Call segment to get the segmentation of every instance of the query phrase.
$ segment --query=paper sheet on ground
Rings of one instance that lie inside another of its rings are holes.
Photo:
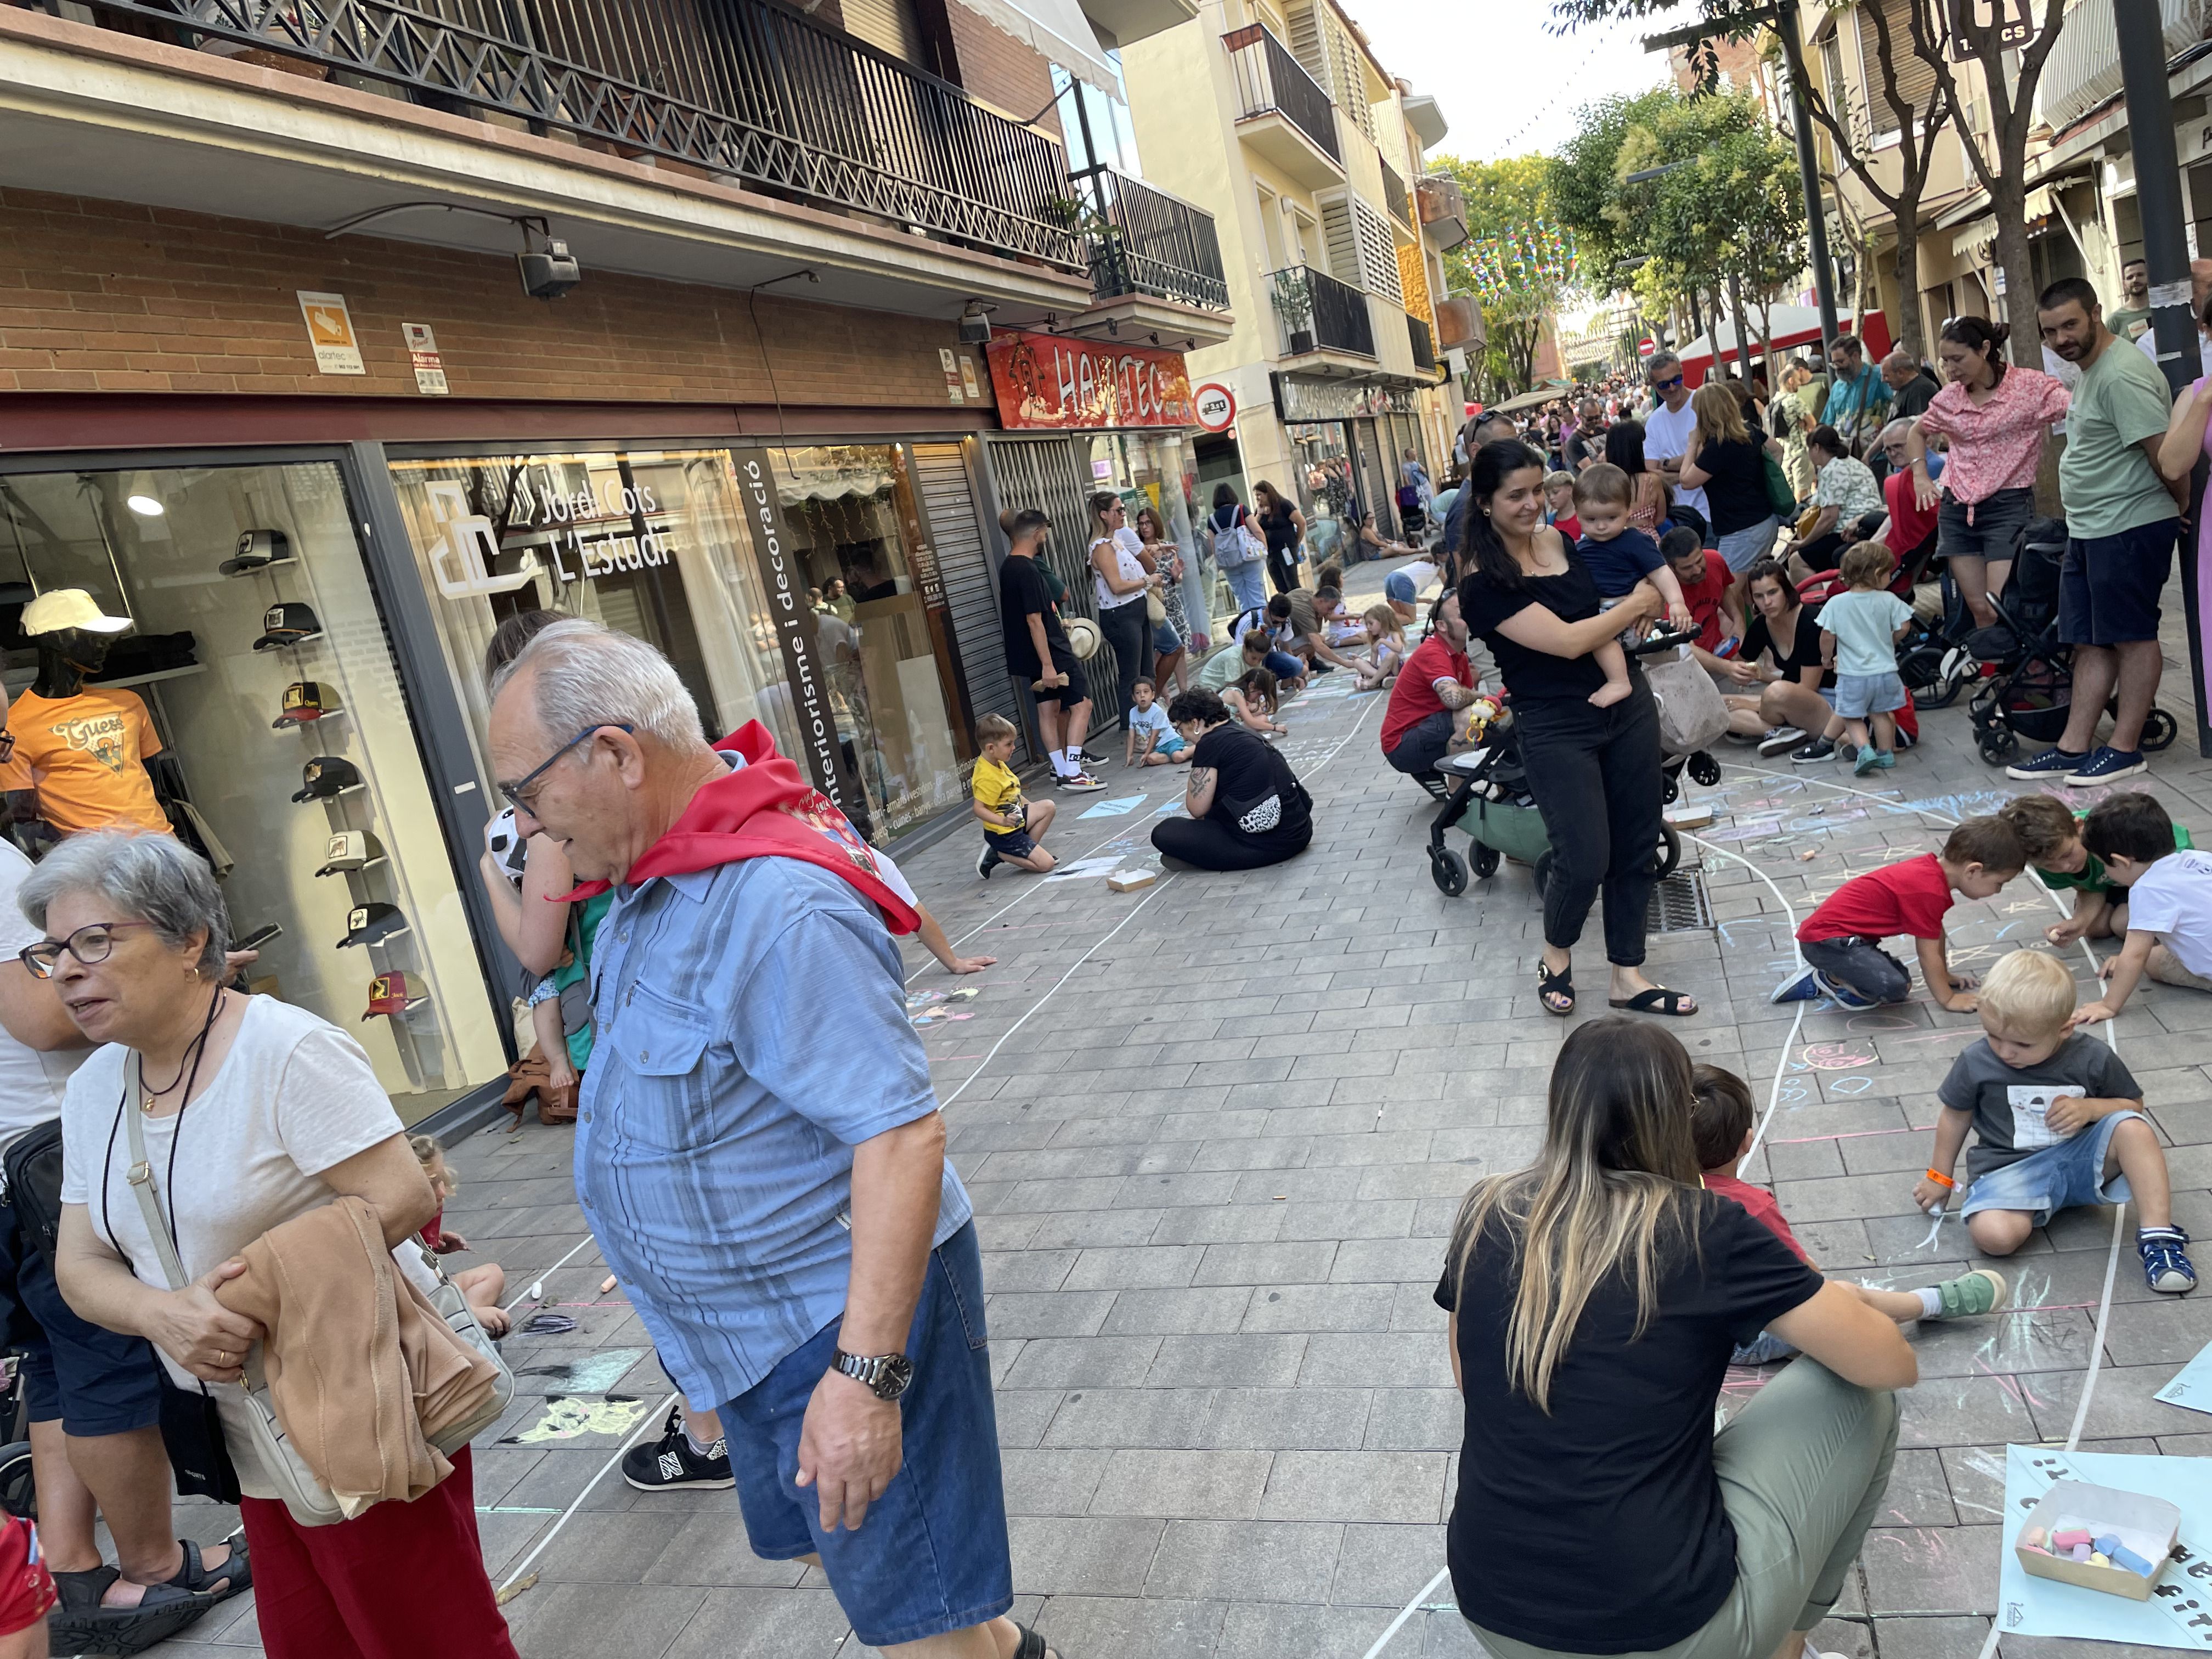
[[[1119,854],[1086,859],[1058,867],[1044,878],[1048,881],[1060,881],[1069,879],[1103,877],[1119,866],[1121,860]]]
[[[2212,1654],[2212,1557],[2204,1553],[2212,1543],[2212,1459],[2070,1452],[2014,1444],[2007,1448],[2007,1476],[1998,1601],[1998,1626],[2002,1632],[2144,1645]],[[2142,1603],[2030,1575],[2021,1566],[2012,1541],[2026,1517],[2054,1480],[2074,1479],[2165,1498],[2181,1508],[2183,1517],[2177,1559],[2166,1565],[2150,1601]]]
[[[1095,804],[1079,816],[1085,819],[1126,815],[1143,805],[1146,799],[1144,794],[1103,800]]]
[[[2154,1397],[2160,1401],[2212,1414],[2212,1345],[2209,1345],[2197,1353],[2166,1386],[2156,1392]]]

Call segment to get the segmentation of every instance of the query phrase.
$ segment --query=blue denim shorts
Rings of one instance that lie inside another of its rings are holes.
[[[2033,1225],[2043,1226],[2057,1210],[2076,1206],[2123,1203],[2133,1196],[2124,1174],[2116,1173],[2109,1183],[2103,1182],[2102,1173],[2112,1136],[2120,1122],[2143,1114],[2128,1110],[2110,1114],[2063,1142],[2040,1149],[1976,1179],[1969,1188],[1960,1211],[1962,1217],[1991,1208],[2033,1213]]]
[[[1416,591],[1412,577],[1401,570],[1393,570],[1385,576],[1384,592],[1386,599],[1407,605],[1413,605],[1416,599]]]
[[[29,1419],[34,1423],[59,1420],[71,1437],[90,1437],[125,1433],[155,1425],[159,1422],[161,1395],[155,1352],[143,1339],[119,1334],[85,1322],[72,1310],[59,1292],[52,1268],[43,1252],[30,1247],[19,1226],[12,1205],[0,1200],[0,1322],[7,1345],[20,1350]]]
[[[1833,705],[1836,713],[1845,720],[1861,720],[1874,713],[1893,713],[1905,705],[1905,696],[1900,677],[1896,673],[1863,675],[1838,674]]]
[[[932,1253],[905,1351],[915,1366],[914,1381],[901,1400],[903,1463],[882,1497],[868,1508],[860,1529],[822,1532],[817,1492],[794,1485],[804,1413],[836,1348],[842,1322],[833,1323],[776,1365],[766,1379],[720,1410],[749,1541],[757,1556],[780,1561],[817,1553],[832,1589],[860,1640],[872,1648],[915,1642],[985,1622],[1007,1613],[1012,1605],[1011,1561],[986,1335],[979,1243],[970,1223]]]

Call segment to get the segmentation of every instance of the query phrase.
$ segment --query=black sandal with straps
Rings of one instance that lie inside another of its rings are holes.
[[[1547,1012],[1559,1018],[1570,1017],[1576,1010],[1576,992],[1571,981],[1571,968],[1554,972],[1539,959],[1537,972],[1540,1001]],[[1555,997],[1564,999],[1563,1003],[1554,1001]]]
[[[1018,1623],[1016,1626],[1020,1640],[1012,1659],[1063,1659],[1056,1650],[1050,1648],[1044,1638],[1033,1629]]]

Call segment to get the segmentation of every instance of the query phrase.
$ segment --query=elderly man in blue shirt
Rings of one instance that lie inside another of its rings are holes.
[[[744,757],[705,743],[693,700],[668,662],[649,645],[588,622],[565,622],[539,634],[496,681],[489,725],[491,763],[526,836],[543,830],[562,844],[580,881],[612,883],[615,898],[594,940],[592,996],[598,1036],[577,1121],[574,1175],[583,1213],[678,1386],[693,1402],[717,1401],[751,1549],[763,1558],[819,1564],[861,1641],[899,1659],[1050,1659],[1042,1639],[1010,1620],[1012,1573],[985,1335],[980,1258],[969,1198],[945,1156],[945,1131],[921,1048],[905,1011],[900,968],[864,847],[815,801],[786,814],[826,836],[836,855],[750,856],[758,839],[693,831]]]

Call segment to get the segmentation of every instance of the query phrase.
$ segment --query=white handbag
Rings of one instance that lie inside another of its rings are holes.
[[[272,1404],[258,1341],[241,1361],[246,1381],[234,1387],[250,1406],[249,1428],[254,1460],[298,1525],[308,1527],[332,1524],[348,1518],[334,1494],[324,1486],[293,1446]],[[438,1279],[437,1289],[427,1297],[434,1311],[459,1337],[492,1364],[497,1374],[489,1401],[478,1413],[453,1425],[428,1443],[449,1457],[501,1418],[513,1400],[516,1382],[510,1365],[435,1255],[418,1238],[411,1241]],[[183,1290],[189,1284],[162,1212],[139,1113],[126,1111],[132,1164],[127,1176],[172,1290]]]
[[[1674,659],[1645,664],[1644,673],[1658,708],[1662,750],[1668,756],[1687,755],[1717,743],[1729,730],[1729,713],[1724,700],[1706,669],[1685,654]]]

